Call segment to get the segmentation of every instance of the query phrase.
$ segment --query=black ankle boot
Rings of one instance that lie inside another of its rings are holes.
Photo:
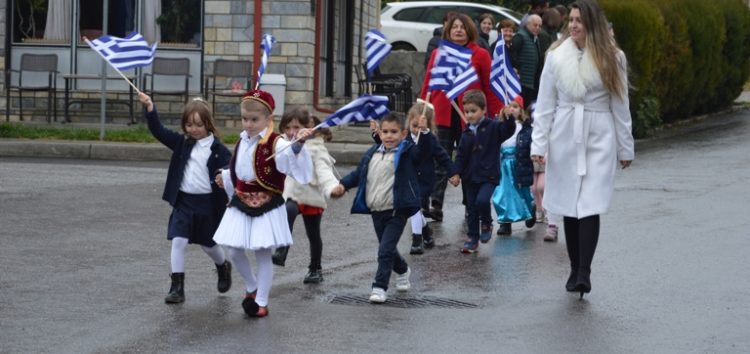
[[[422,240],[422,235],[414,234],[412,236],[413,239],[410,251],[410,254],[414,255],[423,254],[424,252],[422,243],[423,239]]]
[[[165,303],[181,303],[185,301],[184,290],[184,273],[172,273],[171,276],[172,283],[168,294],[165,298]]]
[[[423,243],[423,245],[425,249],[429,249],[433,248],[435,244],[434,239],[432,236],[432,231],[430,227],[429,226],[425,226],[422,231]]]
[[[499,230],[498,228],[497,235],[508,236],[506,235],[511,235],[512,231],[511,227],[511,223],[500,223]]]
[[[272,263],[276,265],[284,267],[285,263],[289,249],[288,245],[283,247],[281,247],[277,248],[272,256]]]
[[[589,293],[591,291],[590,272],[590,268],[586,269],[587,268],[579,268],[577,276],[577,280],[574,289],[575,292],[580,292],[581,299],[585,293]]]
[[[221,293],[225,293],[230,289],[232,284],[231,275],[232,266],[229,261],[225,260],[225,262],[221,265],[216,264],[218,279],[217,286],[217,290]]]
[[[305,277],[303,281],[304,284],[317,284],[323,282],[322,270],[319,268],[315,269],[311,269]]]

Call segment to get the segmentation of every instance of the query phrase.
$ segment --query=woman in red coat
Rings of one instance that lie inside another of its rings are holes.
[[[491,57],[487,51],[475,43],[478,36],[474,22],[466,14],[457,14],[449,19],[443,31],[443,39],[447,40],[472,50],[471,62],[480,79],[467,87],[466,91],[473,89],[481,90],[485,94],[487,101],[487,115],[492,118],[496,117],[503,107],[502,103],[492,92],[490,88]],[[429,101],[435,106],[435,121],[438,127],[437,136],[446,151],[451,157],[455,146],[457,146],[464,127],[464,123],[459,114],[452,106],[444,91],[435,91],[430,93]],[[437,181],[431,197],[432,210],[424,214],[438,221],[442,221],[442,207],[447,180],[447,171],[437,169]],[[421,91],[421,98],[425,99],[430,79],[430,73],[439,50],[434,50],[428,63]],[[463,93],[454,99],[461,110]]]

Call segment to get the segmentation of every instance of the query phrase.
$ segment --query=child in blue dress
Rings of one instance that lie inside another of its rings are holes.
[[[163,126],[158,117],[157,111],[150,97],[141,92],[138,99],[144,107],[148,128],[156,139],[173,151],[162,198],[172,206],[173,210],[170,216],[167,236],[171,243],[171,277],[172,283],[168,294],[165,298],[165,303],[181,303],[185,301],[184,288],[184,267],[187,244],[199,244],[204,252],[211,258],[216,265],[218,276],[217,290],[222,293],[227,292],[231,286],[231,263],[226,260],[224,252],[212,239],[222,217],[227,203],[227,197],[214,181],[215,176],[221,168],[229,163],[232,154],[216,136],[216,131],[208,104],[204,100],[196,99],[186,104],[183,110],[181,125],[184,135]]]
[[[500,160],[501,179],[493,194],[492,202],[497,214],[497,218],[500,225],[498,235],[511,235],[511,222],[526,220],[526,227],[533,227],[536,221],[534,199],[531,193],[530,188],[534,179],[534,167],[530,157],[532,129],[531,121],[523,109],[522,97],[518,96],[515,101],[510,102],[503,110],[504,119],[516,121],[516,128],[513,136],[501,144]]]

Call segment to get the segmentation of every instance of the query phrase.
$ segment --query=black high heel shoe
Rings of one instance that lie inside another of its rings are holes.
[[[590,274],[590,270],[579,270],[578,273],[577,281],[574,288],[574,292],[580,292],[580,298],[582,299],[585,293],[589,293],[591,290]]]
[[[575,290],[578,276],[577,275],[577,269],[572,269],[570,273],[570,274],[565,286],[567,292],[574,292]]]

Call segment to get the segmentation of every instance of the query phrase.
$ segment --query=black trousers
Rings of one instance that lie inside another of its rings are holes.
[[[309,270],[317,270],[321,269],[322,248],[323,248],[320,225],[321,227],[322,214],[318,215],[302,215],[305,229],[310,246],[310,259]],[[296,218],[300,213],[298,204],[289,198],[286,203],[290,232],[293,230],[293,226]]]

